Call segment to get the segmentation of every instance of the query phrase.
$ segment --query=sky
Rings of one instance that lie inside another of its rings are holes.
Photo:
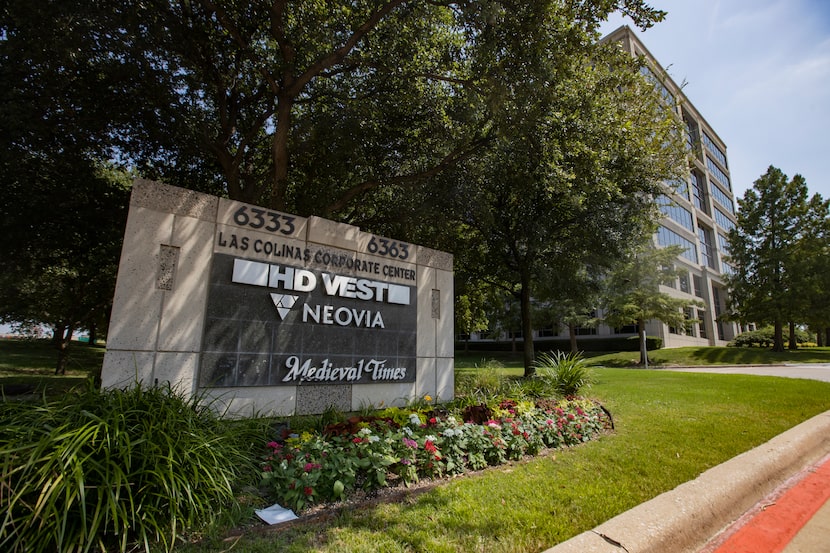
[[[727,154],[734,195],[739,199],[772,164],[790,177],[800,173],[806,180],[810,195],[817,193],[830,199],[830,31],[830,0],[649,0],[649,4],[668,13],[664,21],[643,32],[628,19],[614,14],[600,29],[604,35],[625,24],[629,25],[674,81],[683,87],[683,92],[727,146]]]

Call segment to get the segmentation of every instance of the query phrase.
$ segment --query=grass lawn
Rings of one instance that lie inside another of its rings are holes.
[[[61,393],[75,386],[84,385],[89,377],[100,373],[105,348],[100,346],[91,346],[81,342],[73,343],[70,349],[70,356],[65,376],[54,376],[57,352],[47,340],[0,339],[0,389],[23,387],[40,393],[45,391],[49,394]]]
[[[710,375],[624,369],[596,369],[598,383],[586,394],[603,402],[615,417],[617,431],[583,446],[453,480],[421,495],[367,509],[345,509],[332,520],[319,521],[280,531],[244,536],[231,549],[243,552],[370,551],[395,552],[540,551],[588,529],[636,505],[693,478],[705,470],[763,442],[810,417],[830,409],[830,383],[737,375]],[[226,551],[234,542],[218,541],[180,549],[184,551]],[[521,369],[507,369],[514,374]]]

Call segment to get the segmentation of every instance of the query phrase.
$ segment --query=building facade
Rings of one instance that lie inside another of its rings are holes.
[[[733,270],[726,260],[728,232],[736,226],[736,209],[726,153],[726,145],[630,28],[625,25],[606,36],[602,41],[617,42],[626,52],[647,60],[643,72],[654,81],[669,108],[684,122],[689,153],[689,171],[684,182],[666,183],[665,195],[657,199],[664,215],[654,239],[658,246],[678,245],[686,248],[675,262],[681,276],[670,286],[662,286],[661,291],[676,297],[698,300],[704,307],[687,309],[687,318],[690,322],[682,328],[671,327],[658,321],[647,322],[647,335],[661,337],[664,347],[725,345],[740,332],[736,324],[719,320],[726,311],[727,290],[724,278]],[[601,324],[593,327],[581,327],[574,330],[583,348],[588,340],[636,335],[635,325],[615,329]],[[565,327],[534,330],[534,340],[569,338],[569,330]],[[470,340],[492,339],[492,333],[484,332],[470,336]],[[499,340],[522,337],[516,334],[499,336]],[[599,310],[594,315],[601,319],[603,313]]]

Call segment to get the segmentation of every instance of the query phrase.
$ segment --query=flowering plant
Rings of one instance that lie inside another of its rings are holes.
[[[484,468],[538,453],[545,447],[552,448],[574,445],[591,439],[606,427],[608,420],[601,407],[589,401],[572,399],[555,402],[544,400],[536,403],[504,401],[492,413],[492,417],[482,423],[459,421],[455,415],[393,408],[382,411],[392,417],[372,417],[351,426],[354,431],[327,436],[304,435],[281,442],[273,441],[267,444],[267,453],[263,465],[263,481],[278,502],[298,511],[315,502],[342,500],[355,489],[370,490],[399,483],[408,485],[422,478],[436,478]]]

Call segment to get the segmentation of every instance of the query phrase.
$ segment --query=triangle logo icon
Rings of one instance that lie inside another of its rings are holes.
[[[283,321],[297,301],[299,296],[270,293],[271,297],[274,304],[281,319]]]

